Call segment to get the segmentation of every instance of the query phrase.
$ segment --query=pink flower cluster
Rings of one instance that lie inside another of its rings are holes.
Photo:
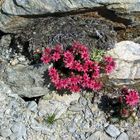
[[[66,49],[65,51],[62,46],[63,45],[57,45],[53,48],[46,48],[43,53],[41,60],[46,64],[51,63],[53,63],[53,67],[51,67],[48,71],[52,83],[53,83],[57,90],[61,90],[63,89],[68,90],[72,92],[78,92],[82,89],[97,90],[101,89],[102,85],[102,83],[100,80],[100,76],[102,68],[102,66],[98,63],[94,61],[91,61],[89,52],[88,48],[84,45],[79,43],[80,42],[74,42],[71,47]],[[107,73],[111,73],[115,66],[115,63],[112,57],[105,57],[104,59],[105,63],[104,65],[106,74]]]
[[[108,75],[110,73],[115,69],[116,65],[115,61],[114,60],[111,56],[106,56],[104,57],[105,65],[105,71]]]
[[[121,92],[122,95],[119,96],[118,100],[120,104],[119,112],[121,117],[126,118],[130,117],[133,113],[134,111],[135,113],[134,107],[136,107],[136,106],[139,102],[140,97],[138,91],[137,91],[133,89],[129,89],[126,87],[122,89]]]
[[[140,98],[139,95],[138,91],[137,91],[133,89],[123,88],[122,91],[123,95],[121,96],[123,97],[126,104],[132,107],[136,106],[138,103]]]

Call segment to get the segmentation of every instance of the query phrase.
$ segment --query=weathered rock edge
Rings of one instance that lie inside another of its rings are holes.
[[[51,15],[55,15],[59,13],[67,13],[78,12],[82,10],[88,10],[99,11],[101,15],[108,16],[110,17],[110,13],[114,18],[116,17],[120,17],[119,22],[123,21],[127,19],[130,24],[132,23],[139,24],[140,22],[140,4],[139,0],[114,0],[116,1],[108,0],[77,0],[79,1],[71,0],[52,0],[54,1],[46,0],[40,0],[42,1],[34,0],[4,0],[0,1],[0,30],[1,30],[5,32],[10,32],[14,30],[23,26],[26,26],[29,21],[28,19],[38,17]],[[111,13],[115,14],[115,16],[114,17]]]

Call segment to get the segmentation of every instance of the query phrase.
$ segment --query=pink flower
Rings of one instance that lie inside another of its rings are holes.
[[[52,59],[48,56],[42,55],[41,60],[41,62],[42,60],[44,64],[48,64],[51,60]]]
[[[51,60],[51,55],[50,57],[51,49],[50,48],[46,48],[44,51],[42,56],[41,59],[42,60],[44,64],[48,64]]]
[[[105,70],[106,74],[110,74],[114,69],[114,67],[109,64],[105,66]]]
[[[68,85],[67,83],[67,79],[62,79],[58,81],[55,85],[57,90],[66,89]]]
[[[80,53],[81,55],[88,55],[88,48],[84,45],[76,41],[73,43],[73,45],[72,45],[72,51],[74,54],[77,54]],[[83,53],[83,52],[85,52]],[[83,54],[82,53],[83,53]],[[84,54],[85,53],[85,54]],[[87,56],[86,57],[87,57]]]
[[[97,82],[97,80],[94,84],[94,90],[100,90],[102,87],[102,83],[101,82]]]
[[[45,48],[44,53],[46,55],[50,55],[51,51],[51,48]]]
[[[86,51],[82,51],[81,54],[81,58],[85,60],[85,61],[88,60],[89,60],[89,53]]]
[[[104,59],[105,62],[110,63],[113,61],[114,61],[112,57],[110,56],[105,56]]]
[[[72,69],[79,71],[82,71],[83,69],[82,65],[80,64],[81,63],[75,60],[73,63],[73,65]]]
[[[92,78],[99,78],[100,76],[100,75],[99,71],[95,71],[92,75]]]
[[[123,107],[120,111],[121,118],[122,117],[128,117],[129,115],[129,110],[128,110],[124,108]]]
[[[57,44],[53,50],[56,52],[61,53],[63,52],[63,48],[61,44]]]
[[[57,82],[58,84],[60,77],[59,79],[59,75],[56,69],[52,67],[52,68],[49,69],[48,72],[52,82],[56,84]]]
[[[72,69],[74,60],[74,56],[73,55],[70,51],[66,51],[64,54],[64,59],[65,67]]]
[[[126,103],[131,106],[135,106],[139,101],[139,93],[136,91],[132,89],[130,90],[129,91],[128,95],[126,95]]]
[[[56,52],[54,52],[51,58],[53,59],[51,60],[57,61],[61,58],[60,53]]]
[[[129,89],[127,87],[124,87],[121,89],[121,93],[125,95],[128,94]]]
[[[98,63],[94,63],[94,65],[93,65],[91,70],[93,71],[92,78],[99,78],[100,76],[100,65],[99,67]]]
[[[80,92],[81,89],[80,88],[78,85],[71,85],[67,88],[72,92]]]
[[[80,83],[81,81],[81,76],[74,76],[69,78],[69,83],[74,85]]]
[[[115,69],[116,65],[115,61],[114,60],[111,56],[105,56],[104,59],[105,63],[106,63],[105,67],[105,71],[108,75],[109,74]]]

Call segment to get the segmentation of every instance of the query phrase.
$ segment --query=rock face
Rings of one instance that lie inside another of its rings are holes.
[[[129,20],[129,21],[133,21],[139,23],[140,18],[139,15],[140,9],[140,5],[139,0],[132,0],[134,1],[128,0],[114,0],[116,1],[108,0],[93,0],[95,1],[87,0],[81,0],[77,1],[71,0],[52,0],[54,1],[46,0],[40,0],[42,1],[34,0],[3,0],[0,4],[0,5],[2,12],[0,12],[0,29],[7,32],[8,30],[6,29],[10,29],[16,27],[22,26],[28,22],[26,18],[22,18],[24,17],[31,17],[35,15],[38,16],[46,15],[50,14],[61,13],[67,12],[76,11],[80,9],[92,9],[95,11],[101,11],[99,10],[104,9],[106,10],[101,12],[100,13],[100,14],[106,16],[110,13],[114,14],[116,15],[111,18],[113,18],[117,15],[117,16],[122,17]],[[121,22],[122,21],[124,20],[120,18]],[[104,12],[109,11],[106,13]],[[8,26],[8,27],[5,26],[9,25]],[[19,17],[14,17],[17,16]]]
[[[43,67],[37,68],[26,67],[22,65],[18,65],[13,68],[14,67],[2,67],[3,71],[3,72],[0,73],[0,78],[3,83],[3,87],[0,88],[7,88],[8,85],[10,88],[11,86],[12,91],[17,94],[23,97],[27,97],[30,98],[44,95],[48,94],[48,88],[43,86],[44,85],[44,81],[42,77],[44,72],[46,69],[45,65],[43,69]],[[7,87],[6,85],[4,84],[7,84]]]
[[[115,46],[115,48],[108,52],[116,59],[117,67],[115,71],[115,72],[110,75],[110,79],[114,79],[114,83],[117,84],[132,84],[137,82],[135,81],[136,79],[138,83],[140,79],[140,44],[135,43],[131,41],[124,41],[117,43]]]
[[[127,12],[133,12],[140,11],[140,5],[139,0],[133,0],[135,1],[127,0],[114,0],[116,1],[108,0],[97,0],[93,1],[89,0],[81,0],[77,1],[71,0],[53,0],[55,1],[44,0],[40,1],[36,0],[5,0],[5,1],[2,6],[2,9],[5,13],[15,15],[36,15],[49,13],[62,12],[66,12],[82,8],[91,8],[100,7],[104,5],[108,5],[107,8],[110,9],[121,9],[123,12],[123,10]]]

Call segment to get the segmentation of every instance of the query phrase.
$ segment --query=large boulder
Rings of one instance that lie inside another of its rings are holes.
[[[123,41],[116,44],[114,49],[110,50],[109,53],[116,59],[117,67],[115,71],[110,75],[110,79],[112,79],[114,83],[114,84],[118,85],[127,84],[134,84],[138,82],[139,82],[140,78],[140,44],[132,42],[133,41]]]
[[[114,0],[116,1],[108,0],[77,0],[79,1],[71,0],[52,0],[54,1],[48,0],[40,0],[42,1],[34,0],[2,0],[0,3],[0,30],[7,32],[13,28],[15,27],[19,27],[19,25],[24,25],[25,21],[27,22],[27,19],[24,17],[29,17],[31,18],[37,16],[37,17],[50,15],[51,14],[61,13],[68,12],[77,11],[85,9],[86,10],[88,9],[99,12],[99,14],[105,17],[109,18],[114,21],[117,20],[120,22],[125,23],[126,25],[131,23],[131,21],[136,21],[138,24],[140,19],[139,17],[140,9],[140,5],[139,0]]]

